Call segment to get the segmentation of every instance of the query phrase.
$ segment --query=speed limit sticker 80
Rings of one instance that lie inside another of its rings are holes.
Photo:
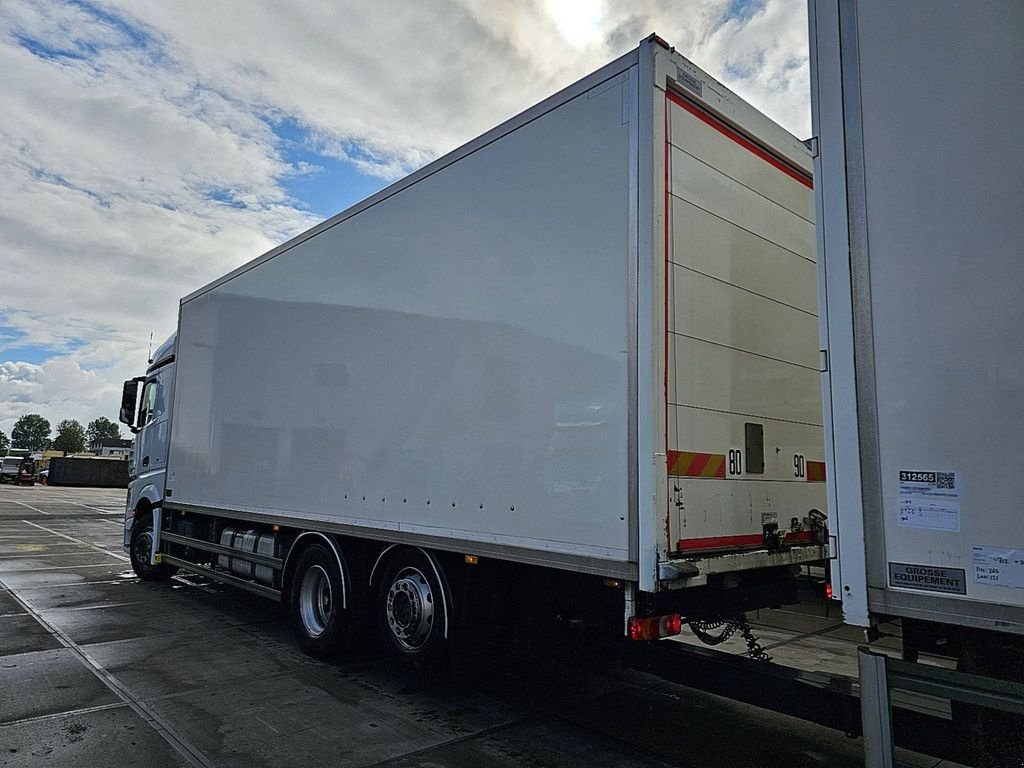
[[[738,477],[743,475],[743,453],[741,449],[737,448],[729,448],[727,455],[727,461],[726,465],[728,477]]]

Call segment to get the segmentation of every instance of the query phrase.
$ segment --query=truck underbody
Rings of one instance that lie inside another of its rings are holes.
[[[204,575],[288,605],[300,642],[312,633],[324,633],[322,600],[342,605],[338,635],[313,651],[325,656],[355,636],[373,635],[385,625],[397,630],[409,647],[401,648],[412,661],[429,641],[431,662],[442,660],[449,643],[469,619],[480,617],[481,604],[495,607],[484,612],[490,623],[519,631],[542,630],[552,622],[563,622],[609,638],[621,638],[624,612],[635,618],[659,619],[678,614],[678,622],[703,624],[741,616],[746,611],[795,603],[799,564],[821,559],[822,548],[806,545],[747,553],[749,568],[714,570],[715,557],[676,562],[704,572],[658,592],[636,594],[633,607],[627,609],[627,585],[622,580],[449,550],[440,550],[319,530],[194,512],[167,506],[136,516],[129,550],[133,564],[144,578],[167,579],[179,569]],[[341,591],[303,589],[309,573],[322,571],[338,580]],[[332,555],[336,573],[328,563],[304,560],[306,550],[325,547]],[[738,557],[725,552],[720,558]]]

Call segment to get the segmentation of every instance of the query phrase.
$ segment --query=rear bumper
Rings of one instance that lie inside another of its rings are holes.
[[[827,546],[823,544],[810,544],[790,547],[778,550],[762,549],[731,553],[695,555],[690,557],[670,559],[659,564],[658,578],[660,589],[678,589],[707,585],[708,576],[797,565],[828,559],[829,555]]]

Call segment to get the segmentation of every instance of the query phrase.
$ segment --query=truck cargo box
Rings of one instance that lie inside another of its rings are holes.
[[[661,42],[651,38],[638,49],[362,202],[181,300],[166,488],[167,507],[269,523],[303,524],[352,536],[465,552],[628,580],[646,591],[704,585],[712,575],[823,559],[824,461],[819,377],[811,158],[802,143]]]
[[[1021,515],[1024,409],[1024,261],[1020,258],[1024,232],[1024,159],[1014,148],[1024,119],[1024,6],[1018,3],[844,3],[816,0],[810,4],[813,119],[820,149],[815,168],[819,194],[823,350],[827,351],[825,398],[832,531],[839,534],[839,566],[832,571],[848,622],[867,625],[878,615],[1024,634],[1024,526]]]

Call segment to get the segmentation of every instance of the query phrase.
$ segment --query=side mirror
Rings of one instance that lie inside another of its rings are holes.
[[[141,378],[135,378],[124,382],[119,417],[120,422],[126,424],[133,433],[139,431],[135,425],[137,414],[137,407],[139,391],[139,384],[145,379]]]

